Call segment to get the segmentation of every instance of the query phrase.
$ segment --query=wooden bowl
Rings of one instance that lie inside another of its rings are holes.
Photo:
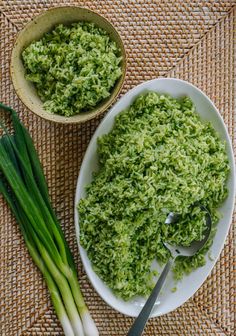
[[[49,9],[36,17],[25,26],[19,33],[16,38],[15,44],[12,51],[10,70],[12,81],[17,94],[26,107],[30,109],[34,113],[43,118],[52,121],[66,124],[67,123],[80,123],[91,119],[105,111],[112,103],[120,92],[125,78],[126,68],[126,55],[124,46],[121,37],[110,22],[100,15],[88,9],[80,7],[71,7],[68,6]],[[123,58],[121,63],[122,75],[117,81],[111,92],[110,96],[99,103],[95,108],[71,117],[66,117],[48,112],[44,109],[43,104],[36,91],[34,84],[25,79],[25,71],[22,60],[22,52],[31,42],[39,39],[47,32],[51,30],[58,24],[70,24],[79,21],[83,21],[92,22],[106,31],[112,40],[116,42],[121,51],[121,55]]]

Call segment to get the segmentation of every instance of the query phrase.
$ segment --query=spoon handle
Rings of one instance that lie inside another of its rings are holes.
[[[153,290],[141,311],[137,318],[136,318],[127,335],[128,336],[140,336],[142,333],[144,329],[148,319],[152,311],[154,305],[167,276],[168,273],[173,263],[174,259],[171,258],[167,263],[164,268]]]

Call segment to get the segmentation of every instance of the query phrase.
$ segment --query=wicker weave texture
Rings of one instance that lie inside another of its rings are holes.
[[[15,35],[31,17],[50,7],[62,5],[78,5],[91,8],[105,16],[116,26],[124,40],[128,54],[128,71],[122,94],[132,87],[145,80],[161,76],[177,77],[190,81],[206,92],[220,110],[231,135],[234,148],[236,150],[235,91],[235,58],[236,12],[235,1],[169,0],[144,1],[140,0],[114,1],[110,0],[104,1],[54,1],[0,0],[0,100],[10,105],[19,111],[34,140],[46,174],[53,204],[61,221],[68,241],[77,261],[83,293],[90,310],[98,326],[101,336],[117,336],[125,335],[133,320],[123,316],[107,306],[95,292],[89,283],[82,267],[78,254],[73,221],[73,205],[76,181],[83,156],[90,139],[101,119],[101,116],[82,125],[58,125],[38,118],[25,108],[15,94],[9,76],[9,61]],[[47,290],[41,275],[33,264],[28,254],[18,228],[5,203],[0,198],[0,336],[31,336],[64,335],[52,308]],[[145,332],[145,336],[170,335],[234,335],[235,329],[234,300],[235,279],[233,261],[235,261],[235,226],[232,225],[225,247],[214,269],[203,285],[190,300],[177,310],[165,316],[151,320]]]

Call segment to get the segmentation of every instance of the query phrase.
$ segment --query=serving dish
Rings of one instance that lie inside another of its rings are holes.
[[[64,7],[59,7],[50,9],[37,16],[24,27],[19,33],[16,38],[15,44],[12,51],[10,69],[11,76],[14,87],[17,94],[24,104],[34,113],[45,119],[56,122],[63,123],[80,123],[91,119],[105,111],[112,103],[115,100],[121,89],[125,78],[126,68],[126,55],[124,46],[121,38],[119,34],[112,24],[101,15],[86,8],[71,6]],[[39,39],[47,32],[51,30],[57,25],[61,23],[66,25],[79,21],[83,21],[92,22],[106,31],[112,40],[116,42],[120,50],[122,58],[121,66],[122,74],[111,91],[111,95],[98,104],[94,109],[74,116],[68,117],[50,113],[45,110],[33,84],[29,81],[25,79],[25,71],[21,56],[23,49],[28,46],[31,42]]]
[[[146,91],[155,91],[161,93],[167,93],[174,97],[189,96],[195,105],[197,112],[201,115],[202,119],[211,122],[221,138],[226,142],[226,147],[230,165],[230,174],[227,183],[227,187],[229,191],[228,197],[219,209],[222,215],[217,226],[217,231],[211,249],[211,254],[212,258],[207,258],[205,266],[199,268],[184,278],[177,285],[178,290],[172,294],[171,290],[176,284],[171,275],[167,280],[166,284],[161,295],[152,312],[152,317],[163,315],[177,308],[190,298],[198,289],[202,284],[211,271],[223,247],[230,225],[232,216],[235,194],[235,165],[232,147],[229,135],[219,112],[209,98],[201,91],[190,83],[181,80],[170,78],[161,78],[145,82],[137,86],[124,95],[114,106],[108,113],[99,126],[90,142],[83,161],[78,179],[75,200],[75,220],[76,230],[79,248],[83,264],[87,274],[92,284],[100,296],[112,307],[122,313],[131,316],[137,316],[145,302],[144,298],[139,297],[127,302],[116,297],[112,292],[99,278],[92,269],[91,264],[84,249],[80,246],[79,239],[79,219],[76,207],[80,199],[86,195],[85,187],[92,181],[92,172],[97,170],[98,164],[96,149],[97,138],[103,134],[108,133],[111,129],[113,125],[115,116],[129,106],[138,95]]]

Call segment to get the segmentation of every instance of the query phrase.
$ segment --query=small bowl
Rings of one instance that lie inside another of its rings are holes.
[[[45,119],[52,121],[66,124],[67,123],[80,123],[91,119],[105,111],[112,103],[120,92],[125,78],[126,68],[126,54],[122,39],[112,24],[100,15],[86,8],[70,6],[49,9],[36,17],[25,26],[19,33],[16,38],[15,44],[12,51],[10,70],[12,81],[16,92],[18,96],[27,108],[29,108],[32,112]],[[38,40],[47,32],[51,30],[58,24],[69,24],[82,21],[92,22],[106,31],[112,40],[116,42],[121,51],[121,56],[123,57],[121,65],[122,74],[111,91],[111,95],[102,101],[94,108],[90,110],[71,117],[67,117],[51,113],[44,109],[43,104],[36,91],[34,84],[25,79],[25,70],[23,64],[21,55],[23,50],[33,41]]]

